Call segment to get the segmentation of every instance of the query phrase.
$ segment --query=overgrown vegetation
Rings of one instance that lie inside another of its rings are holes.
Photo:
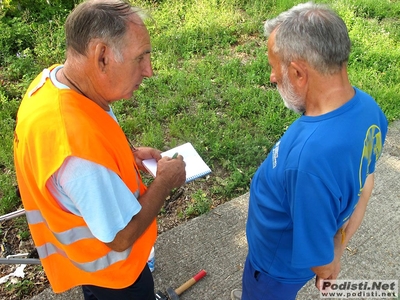
[[[146,81],[130,101],[122,101],[114,103],[114,109],[125,132],[138,145],[152,146],[163,150],[188,141],[192,142],[207,163],[211,166],[213,173],[208,179],[199,179],[208,183],[195,191],[187,211],[194,211],[193,215],[204,213],[216,202],[222,203],[247,191],[253,174],[272,146],[288,126],[297,116],[285,108],[274,86],[269,83],[269,69],[266,54],[266,43],[262,33],[262,22],[300,1],[250,0],[143,0],[136,1],[136,5],[149,9],[155,21],[149,24],[153,47],[153,64],[155,75]],[[12,153],[13,128],[17,109],[22,96],[31,80],[44,68],[56,63],[63,63],[65,49],[63,24],[67,15],[78,0],[36,1],[34,6],[30,0],[10,0],[2,2],[2,10],[0,14],[0,170],[0,215],[15,210],[21,203],[15,192],[16,184]],[[390,122],[400,117],[400,45],[400,2],[387,0],[382,1],[364,0],[334,0],[331,4],[344,19],[349,29],[353,47],[349,65],[351,82],[373,95],[384,110]]]

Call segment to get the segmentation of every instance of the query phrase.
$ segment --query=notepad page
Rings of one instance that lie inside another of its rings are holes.
[[[200,156],[191,143],[186,143],[169,150],[164,152],[161,154],[163,157],[166,156],[172,157],[176,153],[183,156],[186,166],[185,168],[186,172],[186,182],[189,182],[195,179],[211,173],[211,169],[208,166]],[[144,160],[143,163],[150,173],[154,176],[156,175],[157,165],[156,161],[153,159],[149,160]]]

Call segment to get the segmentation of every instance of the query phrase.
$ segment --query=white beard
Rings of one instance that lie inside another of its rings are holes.
[[[288,75],[288,71],[286,67],[282,67],[282,83],[280,87],[278,84],[278,90],[283,100],[286,107],[295,112],[301,114],[305,112],[305,102],[303,98],[296,94],[296,93],[292,84],[290,83]]]

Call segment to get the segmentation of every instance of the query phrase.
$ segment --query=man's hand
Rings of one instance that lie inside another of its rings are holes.
[[[341,243],[341,231],[338,231],[339,234],[335,234],[335,241],[334,260],[329,264],[322,266],[315,267],[311,268],[316,275],[315,287],[316,286],[318,290],[322,290],[323,280],[333,280],[337,278],[341,268],[341,257],[345,248],[344,248],[342,243]]]
[[[185,163],[182,156],[178,155],[175,159],[168,157],[164,157],[158,161],[157,165],[157,169],[156,180],[163,180],[171,189],[180,187],[186,182],[186,178]]]
[[[142,163],[143,160],[150,159],[154,158],[157,162],[158,161],[162,158],[161,155],[161,151],[150,147],[137,147],[133,153],[135,158],[136,163],[138,167],[141,171],[146,171],[146,170]]]

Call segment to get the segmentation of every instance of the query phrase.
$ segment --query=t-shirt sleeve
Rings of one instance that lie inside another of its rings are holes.
[[[82,216],[94,236],[103,242],[107,243],[113,241],[117,233],[128,225],[133,216],[137,214],[141,209],[141,205],[123,181],[117,174],[101,165],[76,157],[70,157],[63,165],[58,172],[57,177],[57,187],[63,196],[57,198],[65,208],[78,215]]]
[[[292,265],[301,268],[309,268],[324,265],[330,263],[334,257],[334,247],[333,238],[337,230],[337,216],[339,212],[338,201],[325,184],[317,177],[311,174],[297,170],[295,171],[287,171],[286,175],[288,196],[291,216],[293,221],[293,242]]]

